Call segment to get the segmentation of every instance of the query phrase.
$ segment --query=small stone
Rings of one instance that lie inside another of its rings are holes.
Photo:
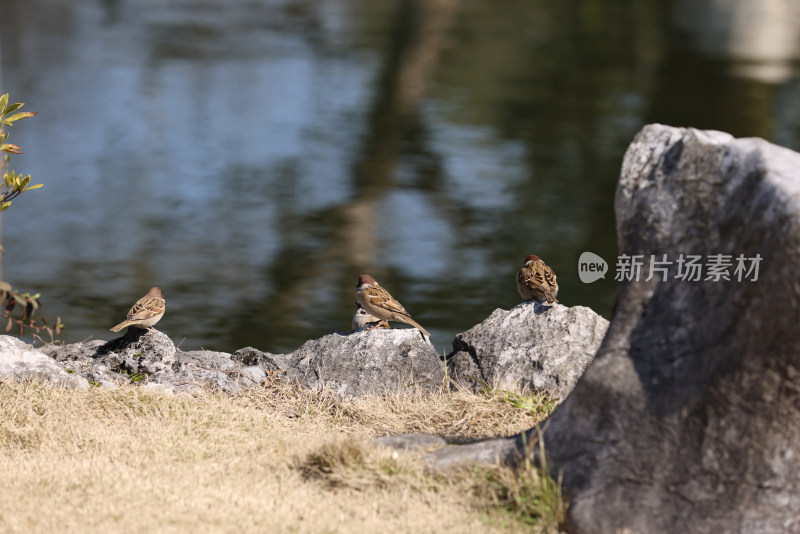
[[[401,450],[433,450],[443,447],[448,444],[442,437],[435,436],[418,433],[410,433],[406,434],[387,436],[374,439],[373,442],[390,448]]]

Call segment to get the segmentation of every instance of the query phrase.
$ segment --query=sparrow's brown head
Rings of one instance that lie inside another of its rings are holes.
[[[377,282],[372,276],[364,274],[360,275],[358,280],[357,287],[360,287],[364,285],[377,285]]]
[[[542,261],[538,256],[534,255],[527,255],[523,263],[523,265],[529,263],[527,262],[536,261]]]
[[[159,287],[153,287],[148,291],[147,296],[155,297],[164,299],[163,298],[162,292]]]

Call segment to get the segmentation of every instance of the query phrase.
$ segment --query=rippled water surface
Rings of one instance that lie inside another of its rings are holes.
[[[23,196],[3,216],[3,278],[21,290],[42,291],[45,317],[63,317],[65,342],[113,336],[107,329],[124,318],[129,306],[153,284],[163,287],[169,310],[159,326],[185,349],[204,348],[229,351],[249,345],[270,351],[290,351],[307,339],[350,327],[357,275],[371,273],[432,333],[437,350],[499,307],[509,308],[519,301],[513,277],[525,255],[535,252],[557,271],[564,305],[586,305],[610,317],[615,291],[613,276],[587,286],[577,278],[577,256],[588,249],[614,262],[616,241],[613,200],[620,164],[629,141],[646,122],[725,130],[737,136],[760,136],[793,149],[800,149],[800,92],[797,75],[799,2],[660,1],[506,2],[441,0],[372,2],[364,0],[289,1],[165,0],[5,0],[0,35],[2,87],[40,115],[14,126],[11,139],[26,150],[10,163],[46,186]]]

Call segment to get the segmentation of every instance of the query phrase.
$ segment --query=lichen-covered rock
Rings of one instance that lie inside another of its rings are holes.
[[[122,368],[131,373],[138,373],[153,374],[170,369],[176,360],[176,349],[172,341],[166,334],[154,329],[148,331],[136,328],[128,328],[124,337],[113,339],[97,348],[97,356],[112,369]]]
[[[444,383],[444,365],[434,348],[423,337],[417,329],[373,329],[344,335],[335,333],[307,342],[296,351],[287,355],[286,377],[309,388],[316,389],[324,386],[341,398],[346,399],[368,394],[385,394],[401,391],[411,385],[429,389],[442,387]]]
[[[126,335],[107,342],[99,341],[72,344],[61,347],[53,345],[45,347],[41,350],[95,384],[111,388],[128,383],[139,383],[153,390],[176,392],[198,389],[216,389],[233,393],[238,392],[241,388],[256,385],[259,373],[245,368],[240,362],[234,361],[228,353],[209,351],[194,351],[184,352],[177,349],[167,335],[154,329],[150,332],[130,327]]]
[[[497,309],[486,320],[467,331],[457,335],[453,343],[454,350],[447,358],[450,374],[454,381],[462,387],[477,391],[487,386],[519,391],[545,391],[557,398],[565,398],[569,393],[592,360],[608,328],[608,321],[590,309],[582,306],[568,307],[558,304],[544,305],[533,301],[522,303],[510,310]]]

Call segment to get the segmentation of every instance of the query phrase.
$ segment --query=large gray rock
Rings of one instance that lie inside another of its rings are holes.
[[[669,272],[668,280],[625,281],[620,285],[615,313],[607,336],[595,360],[574,392],[552,417],[544,437],[553,468],[563,470],[565,490],[571,495],[570,522],[576,532],[610,532],[626,529],[639,532],[800,532],[800,402],[800,336],[796,333],[800,322],[800,155],[758,139],[735,139],[725,133],[651,125],[641,131],[626,153],[616,197],[620,251],[625,254],[664,255],[674,261],[682,254],[730,256],[763,257],[757,281],[737,281],[731,268],[731,280],[689,282],[676,279],[676,265]]]
[[[75,373],[71,373],[52,359],[16,338],[9,336],[0,336],[0,382],[7,380],[12,380],[20,382],[31,380],[46,382],[74,389],[86,389],[90,386],[87,380]]]
[[[413,384],[426,390],[444,386],[444,365],[436,351],[416,329],[373,329],[344,335],[335,333],[307,342],[296,351],[286,356],[285,370],[287,377],[315,390],[324,386],[341,398],[346,399],[369,394],[385,394],[400,391]]]
[[[718,280],[685,281],[677,278],[677,264],[670,265],[666,281],[659,272],[647,282],[649,268],[643,268],[640,279],[621,281],[612,323],[595,359],[568,398],[542,426],[551,473],[563,473],[564,492],[570,497],[569,530],[580,533],[629,532],[800,532],[800,455],[795,451],[800,440],[800,336],[796,335],[800,312],[800,288],[796,273],[800,260],[800,155],[758,139],[734,139],[725,133],[651,125],[642,130],[626,152],[616,198],[620,254],[666,257],[672,261],[689,254],[702,256],[704,264],[712,254],[763,258],[757,281]],[[526,443],[534,443],[537,433],[533,430],[513,438],[440,449],[426,458],[433,469],[490,461],[517,462]]]
[[[457,335],[453,343],[454,350],[447,358],[450,375],[457,384],[477,392],[487,386],[523,392],[545,391],[557,398],[565,398],[574,387],[578,379],[592,360],[608,328],[608,321],[590,309],[582,306],[567,307],[560,304],[544,305],[534,301],[523,303],[510,310],[497,309],[486,320],[467,331]]]

